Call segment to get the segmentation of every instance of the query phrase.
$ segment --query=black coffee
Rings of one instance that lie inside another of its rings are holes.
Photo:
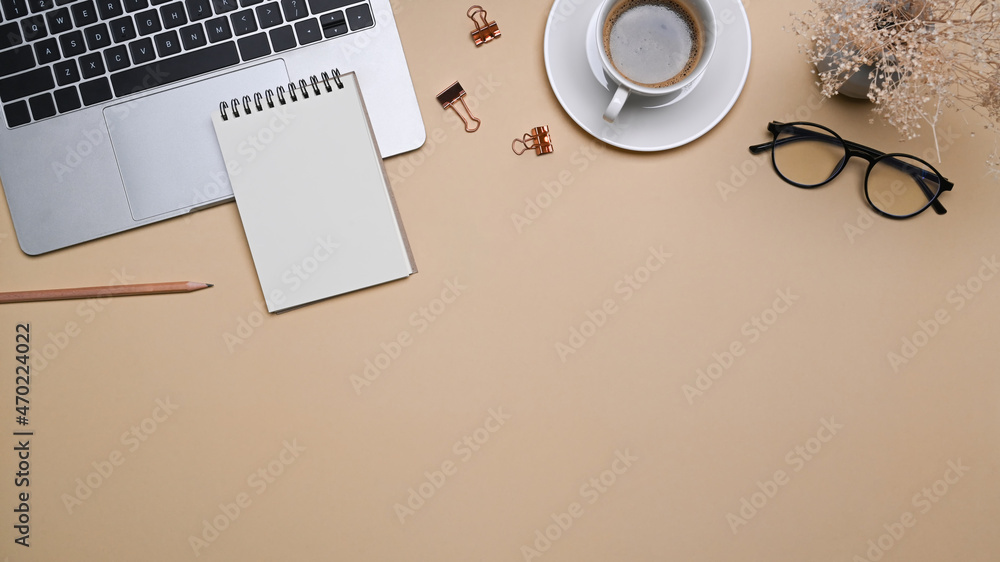
[[[682,3],[672,0],[624,0],[612,8],[604,24],[603,37],[605,50],[616,69],[628,79],[640,85],[657,88],[675,84],[690,75],[700,60],[702,49],[701,30],[694,15]]]

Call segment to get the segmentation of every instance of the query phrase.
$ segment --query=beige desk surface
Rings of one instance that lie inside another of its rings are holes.
[[[810,192],[789,187],[747,153],[747,145],[767,140],[766,122],[798,113],[866,144],[921,154],[931,145],[930,137],[900,144],[893,129],[869,122],[868,104],[837,100],[821,104],[793,36],[781,30],[808,1],[747,3],[754,41],[751,73],[741,99],[716,129],[690,146],[651,155],[609,149],[578,128],[560,107],[546,79],[541,46],[550,1],[495,2],[487,7],[504,35],[497,43],[475,49],[463,2],[396,0],[395,9],[430,140],[422,150],[386,161],[420,272],[412,278],[275,316],[261,314],[262,298],[234,204],[36,258],[20,253],[6,208],[0,212],[0,266],[3,290],[178,280],[208,281],[216,287],[192,294],[0,307],[0,425],[4,430],[0,485],[0,560],[669,561],[996,561],[1000,555],[1000,391],[997,319],[1000,314],[1000,276],[986,265],[1000,252],[1000,189],[982,165],[992,143],[956,114],[946,117],[943,171],[957,186],[943,199],[950,212],[902,222],[865,218],[859,164],[826,188]],[[15,467],[15,325],[30,321],[34,362],[30,385],[30,549],[17,545]],[[458,78],[470,93],[483,128],[468,135],[435,103],[435,94]],[[557,152],[544,157],[512,155],[509,141],[538,124],[550,125]],[[519,231],[511,217],[538,199],[551,203]],[[561,177],[570,184],[550,202],[542,186]],[[723,198],[720,183],[736,188]]]

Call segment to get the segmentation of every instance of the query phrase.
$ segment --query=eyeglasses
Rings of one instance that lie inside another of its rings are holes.
[[[758,154],[771,149],[773,168],[786,183],[802,188],[814,188],[827,184],[841,172],[852,157],[859,157],[868,161],[864,189],[867,201],[876,212],[888,218],[903,219],[913,217],[931,206],[937,214],[945,214],[946,210],[938,200],[940,193],[953,189],[953,183],[944,178],[933,166],[918,157],[900,153],[886,153],[843,139],[831,129],[814,123],[802,122],[786,123],[770,122],[767,129],[773,134],[773,141],[748,147],[751,153]]]

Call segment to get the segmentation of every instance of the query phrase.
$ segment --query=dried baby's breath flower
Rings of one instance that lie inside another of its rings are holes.
[[[907,139],[918,137],[922,123],[931,129],[940,160],[936,129],[939,118],[945,109],[969,109],[988,119],[995,139],[1000,129],[1000,0],[812,0],[814,8],[793,17],[793,30],[812,44],[801,46],[809,61],[826,69],[818,73],[821,92],[831,98],[850,77],[865,68],[872,83],[868,95],[876,110]],[[1000,155],[995,150],[987,162],[994,173],[1000,172]]]

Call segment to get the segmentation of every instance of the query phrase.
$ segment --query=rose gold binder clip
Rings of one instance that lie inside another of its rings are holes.
[[[540,126],[532,129],[530,133],[526,133],[522,138],[516,139],[512,142],[512,149],[516,155],[520,155],[529,150],[534,150],[537,156],[552,153],[554,150],[548,126]],[[518,142],[522,145],[521,150],[518,152]]]
[[[437,100],[444,109],[452,108],[462,120],[465,125],[465,130],[470,133],[477,131],[482,121],[471,114],[471,111],[465,101],[466,91],[461,87],[460,82],[456,82],[437,95]],[[458,111],[454,104],[460,102],[471,119],[475,122],[475,126],[470,126],[470,122]]]
[[[467,12],[467,16],[473,21],[475,28],[471,35],[477,47],[494,39],[500,38],[501,34],[495,21],[489,23],[486,18],[487,13],[485,9],[478,5],[473,5]],[[481,18],[478,22],[476,18],[477,14]]]

